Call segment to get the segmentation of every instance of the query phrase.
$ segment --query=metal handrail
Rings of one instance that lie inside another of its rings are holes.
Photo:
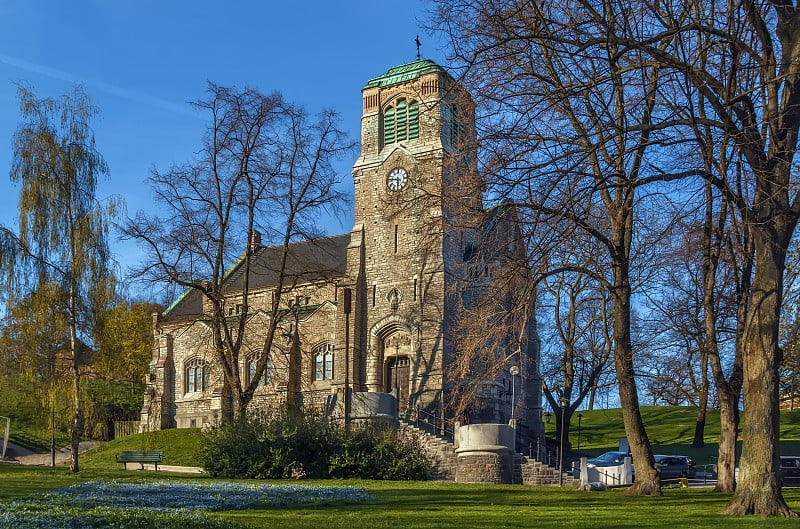
[[[415,413],[414,422],[418,428],[427,430],[436,435],[445,439],[453,440],[455,423],[446,417],[443,411],[436,409],[432,412],[423,409],[417,404],[414,409]]]

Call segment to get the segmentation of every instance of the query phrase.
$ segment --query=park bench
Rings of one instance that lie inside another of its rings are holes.
[[[161,450],[125,450],[116,456],[117,462],[122,462],[126,471],[127,469],[127,463],[139,463],[143,469],[143,463],[154,463],[156,472],[158,469],[158,465],[163,459],[164,452]]]

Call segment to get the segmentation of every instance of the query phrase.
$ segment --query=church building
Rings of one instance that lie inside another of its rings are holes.
[[[284,282],[278,338],[265,361],[266,367],[249,408],[273,408],[291,399],[335,418],[400,420],[442,426],[459,421],[506,423],[513,420],[526,447],[541,438],[541,384],[534,319],[506,333],[525,336],[513,344],[491,377],[454,377],[452,368],[460,356],[459,337],[464,313],[490,291],[498,309],[506,302],[502,288],[491,289],[492,271],[511,260],[525,261],[512,205],[482,208],[483,190],[477,170],[474,106],[468,93],[439,64],[420,58],[369,80],[362,90],[361,151],[352,169],[355,191],[354,224],[350,233],[292,243],[283,273],[292,277]],[[199,292],[189,289],[154,321],[155,343],[142,417],[142,429],[198,427],[217,422],[228,404],[223,374],[211,353],[206,303]],[[270,318],[278,275],[274,264],[283,248],[262,246],[256,236],[250,243],[251,266],[247,314],[240,314],[236,297],[241,295],[243,275],[237,262],[228,272],[225,279],[231,295],[228,306],[232,317],[246,317],[252,345],[242,353],[239,368],[249,383],[263,352],[259,337]],[[466,384],[480,388],[466,415],[456,402]],[[495,348],[503,341],[487,337]]]

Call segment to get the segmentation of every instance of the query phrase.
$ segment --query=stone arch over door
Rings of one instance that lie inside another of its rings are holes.
[[[384,392],[391,392],[390,384],[394,388],[394,382],[391,376],[401,376],[399,370],[407,367],[408,378],[412,380],[416,373],[417,353],[419,338],[417,328],[398,316],[392,315],[376,323],[370,330],[369,337],[366,372],[367,391]],[[413,392],[413,382],[405,385],[405,393]],[[397,373],[389,374],[387,364],[391,364],[392,368],[399,368]],[[398,378],[398,383],[403,380]]]

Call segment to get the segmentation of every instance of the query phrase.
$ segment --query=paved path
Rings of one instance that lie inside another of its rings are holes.
[[[9,442],[6,453],[6,462],[25,465],[44,466],[51,466],[52,462],[52,457],[50,453],[36,453],[28,449]],[[205,472],[202,468],[196,467],[169,465],[160,465],[158,467],[158,471],[201,474]],[[71,461],[71,447],[56,449],[55,457],[56,465],[61,465]],[[138,471],[145,470],[154,471],[156,466],[149,464],[139,465],[135,463],[128,465],[128,471]],[[103,443],[97,441],[86,441],[79,444],[79,453],[82,453]]]
[[[158,464],[158,472],[164,471],[168,472],[191,473],[198,474],[205,473],[204,469],[197,467],[166,465]],[[129,463],[127,470],[130,471],[139,471],[143,470],[148,471],[155,471],[155,466],[151,464],[142,464],[140,469],[140,464],[134,463]]]
[[[9,442],[5,457],[11,461],[24,465],[52,466],[52,457],[50,453],[35,453],[30,450],[15,444]],[[55,462],[57,466],[63,464],[71,459],[71,447],[55,449]],[[84,441],[79,444],[79,453],[82,453],[103,443],[99,441]]]

